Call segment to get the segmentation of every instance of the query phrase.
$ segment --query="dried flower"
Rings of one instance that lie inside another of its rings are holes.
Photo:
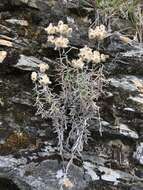
[[[99,25],[101,26],[96,26],[96,28],[94,29],[90,28],[88,33],[89,39],[93,39],[102,40],[107,37],[107,33],[106,28],[104,25]]]
[[[68,43],[69,43],[68,37],[70,36],[72,32],[72,28],[68,28],[70,27],[68,25],[63,23],[63,21],[59,21],[57,26],[53,26],[53,25],[51,22],[49,25],[45,30],[49,35],[47,41],[53,44],[54,46],[55,44],[55,49],[61,48],[65,48],[68,47]],[[54,36],[56,35],[61,35],[58,37]]]
[[[70,36],[72,32],[72,28],[68,28],[70,27],[68,25],[63,23],[63,21],[59,21],[58,23],[57,32],[58,32],[62,35]]]
[[[56,33],[57,31],[57,27],[53,26],[53,24],[51,22],[47,28],[45,28],[45,31],[50,35],[52,35]]]
[[[44,75],[42,75],[40,80],[39,81],[40,84],[42,85],[46,85],[51,84],[51,82],[49,78],[45,73]]]
[[[80,53],[77,55],[84,61],[89,61],[87,62],[91,61],[93,55],[92,50],[92,49],[86,46],[85,47],[80,49]]]
[[[96,64],[96,63],[100,63],[101,61],[100,56],[100,52],[98,51],[94,51],[93,54],[92,58],[92,62]]]
[[[34,83],[37,79],[37,73],[36,72],[32,72],[31,77],[31,79]]]
[[[73,59],[70,64],[72,67],[79,69],[83,69],[84,63],[82,59],[80,58],[78,59]]]
[[[101,61],[104,62],[106,61],[106,56],[103,54],[101,54]]]
[[[106,59],[109,58],[109,55],[101,54],[101,60],[102,62],[106,62]]]
[[[74,186],[72,182],[67,178],[64,178],[63,181],[63,185],[67,188],[72,188]]]
[[[48,36],[48,40],[47,41],[53,44],[54,44],[55,40],[54,36],[53,35],[49,35],[51,36]]]
[[[104,26],[103,24],[99,26],[99,29],[102,31],[106,31],[106,29],[105,24]]]
[[[90,27],[88,34],[89,39],[91,39],[91,40],[96,38],[95,31],[96,30],[94,30],[91,28]]]
[[[61,48],[67,48],[68,46],[69,41],[68,38],[66,38],[62,36],[55,38],[55,45],[56,49]]]
[[[45,64],[41,63],[40,65],[39,63],[39,68],[41,73],[44,73],[47,69],[48,71],[49,67],[48,64]]]

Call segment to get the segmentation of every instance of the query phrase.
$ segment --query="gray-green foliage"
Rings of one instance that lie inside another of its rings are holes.
[[[79,155],[83,149],[84,145],[87,141],[90,133],[88,127],[91,119],[93,119],[98,116],[98,107],[96,104],[96,102],[102,93],[102,89],[104,81],[104,77],[102,71],[102,66],[94,66],[89,69],[87,65],[83,70],[76,69],[71,67],[67,64],[57,64],[58,69],[58,73],[57,78],[62,89],[57,93],[52,91],[54,90],[48,86],[40,87],[42,86],[36,83],[35,90],[37,98],[36,97],[37,114],[41,114],[43,118],[52,118],[52,124],[54,128],[58,138],[58,145],[59,151],[62,157],[65,151],[68,151],[72,156]]]

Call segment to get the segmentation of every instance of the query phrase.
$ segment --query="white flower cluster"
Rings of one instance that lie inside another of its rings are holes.
[[[107,58],[108,60],[109,56],[104,54],[100,54],[100,52],[98,51],[94,51],[90,48],[86,46],[82,48],[81,47],[79,54],[78,53],[79,59],[75,59],[70,62],[70,65],[75,68],[82,69],[83,69],[85,62],[89,62],[88,63],[90,62],[94,64],[97,64],[101,62],[105,62]]]
[[[78,59],[73,59],[70,63],[71,66],[78,69],[83,69],[84,65],[84,63],[82,59],[80,58]]]
[[[94,39],[98,40],[102,40],[107,37],[108,33],[106,30],[106,27],[103,25],[99,25],[101,26],[96,26],[95,29],[90,28],[88,32],[88,36],[90,40],[91,38],[91,40]]]
[[[53,26],[53,25],[51,22],[47,28],[45,28],[45,30],[48,34],[49,35],[48,38],[48,42],[49,42],[54,45],[55,45],[55,49],[64,48],[68,47],[69,42],[68,37],[70,37],[72,32],[72,28],[71,28],[66,24],[63,23],[63,21],[59,21],[57,26]],[[58,37],[56,36],[59,35]]]
[[[31,80],[34,82],[38,82],[40,85],[44,86],[50,84],[51,84],[51,82],[49,78],[45,72],[49,69],[49,66],[47,64],[43,64],[43,63],[39,65],[39,72],[32,72],[31,76]]]

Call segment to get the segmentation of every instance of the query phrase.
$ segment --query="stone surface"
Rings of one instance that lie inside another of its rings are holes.
[[[38,65],[42,63],[44,64],[44,62],[34,57],[30,56],[20,55],[20,57],[18,61],[18,62],[13,66],[22,70],[31,71],[37,69],[38,69]]]
[[[0,51],[0,62],[1,64],[6,57],[7,56],[7,52],[5,51]]]
[[[12,45],[13,47],[12,42],[2,39],[0,39],[0,45],[3,46],[12,47]]]
[[[143,143],[141,142],[136,148],[136,150],[133,155],[133,156],[139,163],[143,165]]]
[[[13,24],[15,24],[23,26],[28,26],[28,22],[25,20],[11,19],[7,19],[6,22]]]
[[[25,159],[21,160],[23,159],[18,160],[11,157],[0,157],[0,168],[1,168],[0,172],[0,176],[4,176],[9,178],[13,180],[18,187],[23,190],[30,190],[28,189],[35,190],[55,190],[60,188],[60,184],[58,184],[58,179],[56,178],[56,174],[58,170],[59,170],[61,166],[59,165],[58,161],[54,160],[48,160],[44,161],[37,165],[35,163],[31,163],[26,165],[26,161]],[[84,175],[85,175],[83,170],[76,166],[73,166],[70,171],[70,175],[74,177],[72,180],[74,181],[74,187],[73,189],[81,190],[85,188],[88,184],[88,180],[84,180]],[[18,166],[21,165],[20,167]]]

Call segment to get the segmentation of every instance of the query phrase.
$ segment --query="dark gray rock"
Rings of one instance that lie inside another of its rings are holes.
[[[42,63],[46,63],[34,57],[30,56],[20,55],[20,57],[18,61],[14,66],[15,67],[19,69],[28,71],[32,71],[36,69],[38,69],[38,65]]]
[[[37,165],[33,163],[27,164],[26,166],[26,161],[27,160],[23,159],[18,160],[11,157],[0,157],[0,177],[6,177],[12,180],[20,189],[25,190],[53,190],[58,190],[60,186],[58,183],[58,178],[57,180],[56,175],[57,171],[61,169],[59,163],[55,160],[49,160],[42,162],[41,163]],[[70,176],[71,176],[75,177],[72,179],[74,182],[74,188],[72,189],[79,190],[83,190],[88,184],[88,180],[87,182],[84,178],[84,170],[76,166],[73,166],[70,171]]]
[[[131,190],[142,190],[143,189],[143,185],[141,184],[137,185],[133,185],[130,189]]]
[[[36,1],[38,0],[7,0],[3,1],[0,1],[0,5],[4,6],[8,5],[6,6],[19,6],[25,4],[29,6],[34,8],[38,8],[36,4]]]
[[[0,177],[4,177],[12,180],[20,189],[25,190],[58,190],[60,186],[58,183],[59,181],[57,177],[56,179],[57,173],[60,169],[61,165],[55,160],[48,160],[44,161],[37,165],[37,164],[32,162],[28,164],[26,159],[16,159],[9,156],[10,157],[0,157]],[[131,181],[135,183],[140,182],[140,179],[125,172],[122,172],[118,170],[113,170],[109,168],[103,167],[102,166],[95,168],[97,167],[88,162],[84,162],[83,165],[85,171],[81,168],[74,165],[71,168],[69,172],[70,180],[73,181],[74,187],[71,189],[76,190],[81,190],[85,189],[89,186],[89,182],[93,180],[94,181],[99,181],[99,177],[96,173],[98,168],[98,170],[102,173],[102,180],[114,183],[116,186],[120,181],[121,180],[125,180],[128,185],[129,185]]]

